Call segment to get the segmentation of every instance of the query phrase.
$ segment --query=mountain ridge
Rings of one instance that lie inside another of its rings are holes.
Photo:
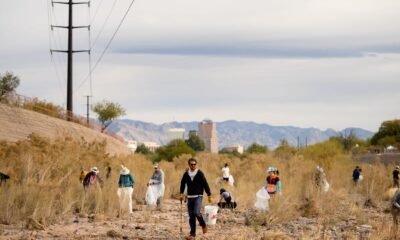
[[[273,148],[277,147],[282,139],[286,139],[290,145],[297,146],[298,143],[301,146],[308,144],[312,144],[327,140],[331,137],[336,136],[340,134],[347,135],[351,132],[361,139],[366,139],[371,137],[374,133],[364,129],[356,127],[351,127],[345,128],[339,131],[329,128],[322,130],[314,127],[304,128],[292,126],[276,126],[265,123],[258,123],[251,121],[225,120],[227,121],[216,122],[218,139],[218,148],[220,149],[234,143],[239,144],[246,147],[253,143],[257,143],[263,145]],[[153,141],[162,145],[168,142],[167,130],[170,128],[184,128],[186,137],[189,130],[197,130],[199,121],[181,122],[176,121],[167,123],[157,124],[138,120],[126,119],[113,121],[109,128],[114,132],[128,140],[135,140],[139,142],[149,141]]]

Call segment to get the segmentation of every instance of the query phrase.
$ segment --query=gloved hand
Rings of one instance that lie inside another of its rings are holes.
[[[208,201],[209,203],[213,203],[213,199],[211,195],[209,196],[208,197]]]
[[[182,194],[180,194],[179,199],[182,203],[183,200],[184,198],[184,195]]]

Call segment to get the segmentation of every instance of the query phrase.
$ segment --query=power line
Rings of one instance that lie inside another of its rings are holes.
[[[52,54],[50,54],[50,58],[52,63],[55,70],[57,81],[61,90],[62,92],[63,90],[63,86],[62,88],[63,81],[60,76],[57,65],[54,59]],[[49,49],[52,49],[52,43],[51,32],[50,27],[52,20],[51,21],[50,5],[48,0],[47,2],[48,23],[49,27],[48,29],[49,45]]]
[[[97,42],[97,41],[102,33],[112,13],[116,5],[117,0],[114,0],[113,4],[104,22],[103,23],[102,27],[100,29],[99,33],[96,35],[95,40],[94,40],[92,45],[88,47],[90,47],[92,49],[95,45]]]
[[[92,85],[92,81],[91,66],[92,68],[91,59],[91,51],[89,51],[89,65],[88,67],[90,83],[89,86],[89,95],[92,96],[93,96]],[[88,36],[88,48],[91,49],[91,30],[89,27]],[[87,15],[88,17],[88,24],[91,25],[90,7],[90,3],[89,5],[88,11]],[[98,8],[100,7],[101,3],[100,4]],[[97,15],[97,10],[96,13]]]
[[[135,1],[136,0],[132,0],[125,13],[116,29],[106,46],[99,58],[96,62],[94,66],[91,70],[89,74],[81,83],[76,89],[77,90],[86,82],[90,75],[95,70],[99,63],[102,59],[105,53],[111,44],[121,26],[130,10],[133,5]]]
[[[96,9],[93,19],[90,20],[89,24],[92,25],[94,21],[95,20],[101,6],[103,2],[103,0],[100,0],[100,1]]]

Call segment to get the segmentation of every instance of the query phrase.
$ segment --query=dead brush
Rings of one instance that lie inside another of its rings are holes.
[[[205,173],[215,200],[219,199],[219,189],[224,186],[231,192],[240,209],[246,209],[246,224],[260,230],[262,226],[269,226],[292,221],[300,216],[309,217],[316,217],[325,223],[327,227],[343,219],[354,218],[361,222],[367,222],[363,204],[367,199],[371,199],[379,205],[383,200],[383,194],[390,182],[387,177],[389,169],[374,163],[373,168],[362,164],[364,179],[357,187],[352,183],[351,174],[355,164],[334,143],[326,145],[321,144],[298,151],[296,155],[282,158],[271,153],[265,154],[251,154],[242,158],[216,154],[201,153],[197,155],[199,168]],[[47,225],[60,221],[68,215],[77,214],[86,217],[91,213],[106,217],[115,217],[120,209],[117,194],[119,173],[121,163],[129,168],[135,180],[134,197],[138,204],[143,204],[147,187],[146,185],[153,172],[152,162],[141,154],[118,156],[111,156],[105,152],[105,143],[79,141],[64,137],[51,142],[38,136],[32,136],[26,140],[11,144],[0,145],[0,169],[10,174],[12,178],[8,185],[0,187],[0,206],[5,206],[0,213],[0,222],[10,224],[33,218]],[[270,211],[266,213],[247,211],[253,207],[256,198],[255,193],[264,186],[267,174],[266,170],[270,165],[279,168],[283,192],[281,197],[277,193],[270,201]],[[173,162],[161,162],[161,168],[164,172],[166,185],[165,198],[178,194],[181,177],[186,169],[189,154],[175,158]],[[87,170],[96,165],[100,170],[100,175],[104,181],[101,187],[92,186],[85,192],[79,179],[80,167],[85,167]],[[324,167],[330,187],[329,193],[322,193],[315,188],[311,177],[317,163]],[[235,179],[235,186],[231,188],[217,179],[221,177],[221,168],[227,162]],[[150,213],[144,213],[144,221],[149,221],[151,217]],[[109,165],[112,175],[106,178],[106,169]]]

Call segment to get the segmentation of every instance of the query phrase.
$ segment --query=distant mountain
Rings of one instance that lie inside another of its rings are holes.
[[[261,124],[253,122],[228,120],[230,121],[217,122],[218,146],[220,149],[234,143],[240,144],[246,147],[255,142],[256,143],[268,146],[270,148],[276,148],[282,139],[286,139],[290,145],[296,146],[299,138],[299,145],[312,144],[326,140],[333,136],[341,134],[347,135],[351,132],[361,139],[369,138],[375,133],[359,128],[348,128],[338,131],[332,129],[322,130],[315,128],[302,128],[290,126],[274,126],[266,124]],[[172,122],[159,125],[151,123],[134,120],[125,119],[114,121],[108,128],[128,140],[136,140],[139,142],[148,141],[152,141],[165,145],[168,141],[167,130],[171,128],[184,128],[187,136],[189,130],[197,130],[198,126],[198,122]]]

